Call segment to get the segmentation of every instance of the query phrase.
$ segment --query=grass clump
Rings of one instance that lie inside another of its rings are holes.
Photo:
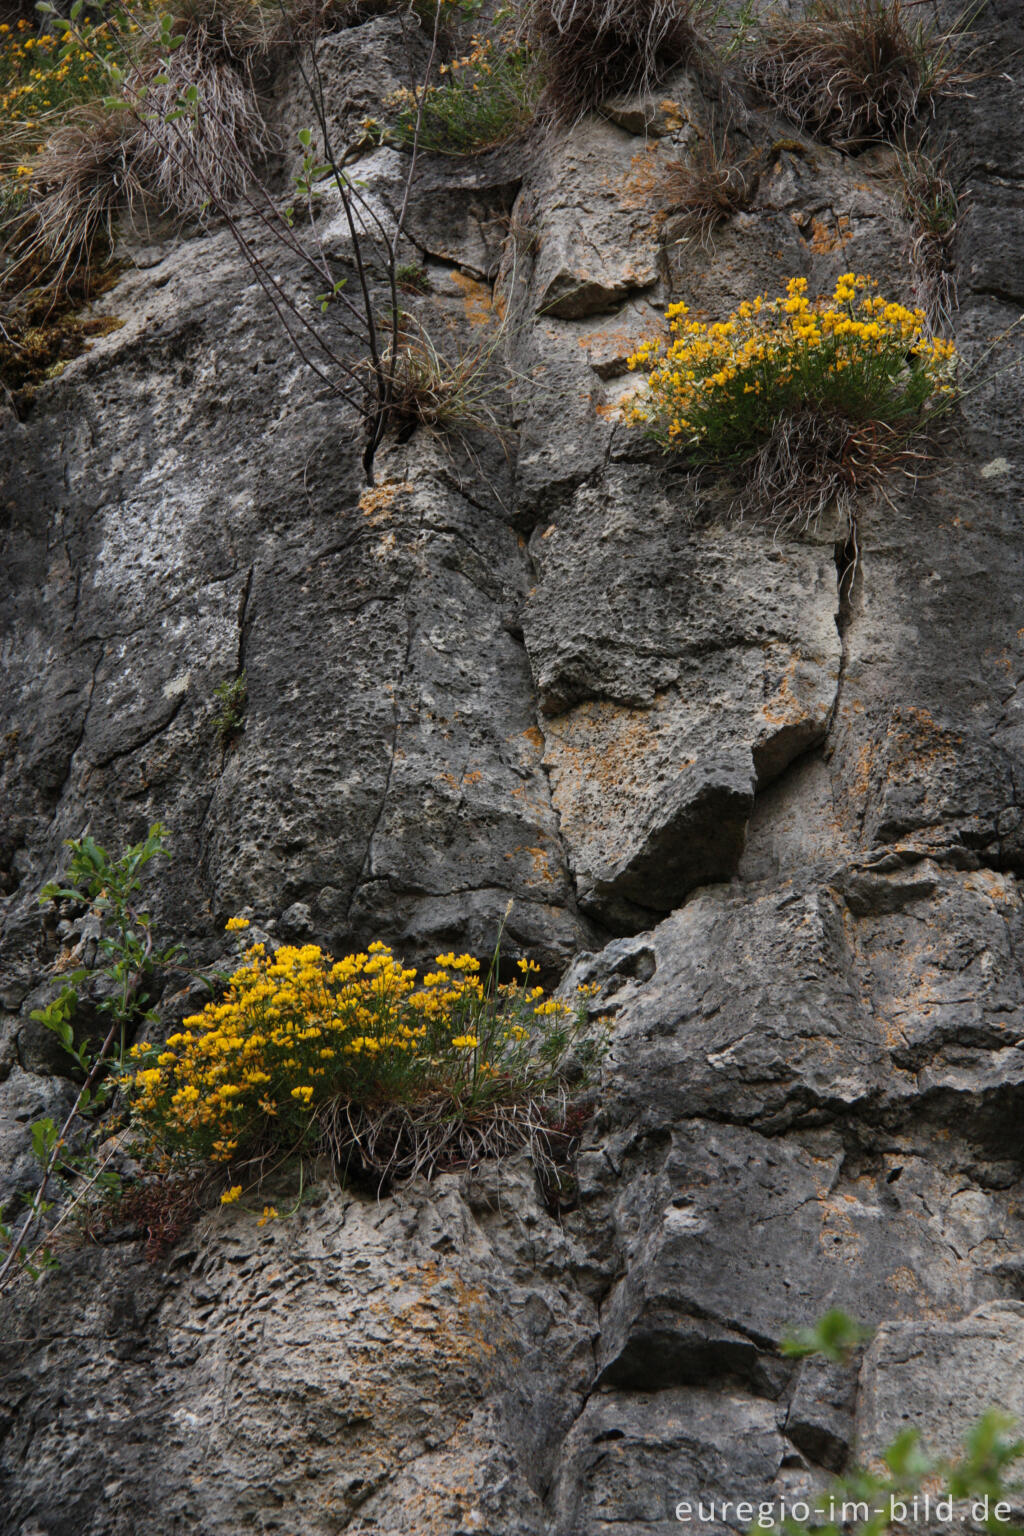
[[[546,82],[541,104],[548,114],[563,122],[576,121],[614,94],[646,91],[670,70],[695,55],[699,46],[698,22],[706,7],[706,0],[523,0],[521,32],[532,52],[544,61]]]
[[[380,942],[336,962],[314,945],[281,948],[271,957],[260,943],[248,949],[223,998],[187,1020],[161,1051],[137,1050],[138,1068],[130,1085],[133,1122],[147,1140],[173,1161],[260,1165],[269,1153],[326,1152],[344,1166],[351,1162],[382,1177],[428,1172],[535,1142],[564,1120],[568,1082],[581,1086],[600,1056],[598,1041],[587,1029],[587,991],[573,1003],[547,997],[528,981],[534,964],[521,960],[521,980],[499,985],[494,968],[481,982],[479,962],[467,955],[438,955],[435,970],[420,978]],[[245,919],[232,919],[228,927],[246,928]],[[226,1203],[242,1189],[232,1184]]]
[[[760,175],[760,157],[755,151],[741,158],[737,155],[727,133],[719,139],[713,134],[700,140],[689,158],[670,161],[666,164],[661,185],[661,194],[669,210],[682,216],[686,228],[694,233],[707,249],[715,228],[734,214],[749,207],[756,193]]]
[[[510,33],[506,32],[497,37],[474,35],[468,53],[439,66],[440,81],[417,92],[407,89],[396,92],[387,105],[394,116],[392,130],[398,141],[411,147],[419,120],[419,147],[432,153],[465,155],[484,152],[524,132],[534,120],[542,80],[534,55]]]
[[[758,91],[803,129],[842,150],[856,150],[874,142],[903,141],[913,121],[967,79],[955,60],[964,34],[961,27],[940,33],[909,0],[810,0],[801,16],[773,15],[766,22],[749,58],[748,71]]]
[[[900,213],[911,229],[909,256],[926,308],[937,319],[948,324],[958,305],[957,283],[953,257],[953,246],[959,219],[959,199],[946,158],[930,158],[919,147],[896,152],[897,199]]]
[[[674,304],[667,310],[671,340],[648,340],[630,360],[630,368],[647,370],[647,383],[628,411],[628,418],[665,450],[684,455],[692,464],[744,467],[750,486],[743,508],[782,525],[813,519],[834,496],[841,499],[898,454],[929,408],[954,392],[956,353],[952,342],[927,335],[925,312],[885,300],[870,277],[844,274],[831,295],[808,299],[806,278],[792,278],[784,296],[746,301],[724,321],[709,324],[690,319],[686,304]]]
[[[495,357],[503,335],[503,325],[474,343],[456,345],[450,350],[439,350],[428,332],[405,314],[395,357],[390,396],[391,425],[402,441],[418,426],[460,436],[468,432],[483,432],[503,437],[498,411],[506,386],[505,377]]]
[[[33,31],[26,20],[0,26],[0,217],[4,255],[0,270],[0,370],[9,389],[22,388],[67,356],[69,336],[86,334],[94,322],[72,320],[70,313],[101,289],[120,225],[148,219],[151,208],[175,218],[202,216],[209,201],[228,200],[243,190],[252,164],[269,151],[272,141],[259,109],[251,65],[264,46],[270,8],[228,0],[182,0],[180,43],[160,62],[159,20],[149,9],[111,4],[98,20],[77,9],[72,22],[51,14],[46,32]],[[121,70],[128,110],[111,108],[108,95],[116,79],[111,70]],[[184,99],[192,103],[188,112],[177,110]]]

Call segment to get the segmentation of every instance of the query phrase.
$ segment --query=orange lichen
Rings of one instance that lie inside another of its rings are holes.
[[[379,485],[365,489],[359,497],[358,506],[370,523],[376,525],[385,520],[399,498],[403,493],[411,493],[415,487],[409,482],[384,481]]]
[[[450,276],[451,283],[462,292],[466,317],[472,326],[483,326],[490,322],[495,307],[492,291],[488,285],[459,271],[451,271]]]
[[[811,249],[817,254],[828,254],[844,247],[854,238],[850,226],[850,221],[848,215],[840,215],[830,224],[816,217],[811,220],[811,234],[810,241]]]

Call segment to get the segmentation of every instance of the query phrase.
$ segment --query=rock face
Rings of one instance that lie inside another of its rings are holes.
[[[1023,363],[1011,324],[1024,297],[1023,146],[1016,0],[991,0],[979,25],[998,67],[942,109],[964,183],[956,337],[965,357],[988,359],[916,482],[894,475],[855,514],[798,538],[695,514],[694,491],[620,425],[628,354],[673,297],[713,313],[799,273],[818,291],[852,268],[905,295],[915,282],[882,153],[844,160],[752,107],[742,129],[764,154],[756,198],[702,249],[664,208],[663,169],[706,132],[712,105],[686,70],[664,82],[657,102],[621,102],[563,135],[422,172],[408,227],[431,286],[418,312],[455,343],[497,333],[512,362],[514,433],[447,444],[422,432],[382,450],[374,491],[362,487],[358,423],[313,387],[224,231],[148,249],[102,304],[124,321],[17,413],[5,408],[2,513],[0,1195],[6,1212],[33,1177],[27,1127],[69,1103],[70,1085],[31,1014],[59,958],[36,901],[69,835],[120,847],[158,818],[173,829],[174,861],[153,884],[156,922],[204,961],[223,957],[223,920],[245,906],[267,930],[344,950],[380,936],[415,961],[452,946],[487,954],[504,916],[507,952],[596,985],[615,1029],[598,1108],[582,1135],[575,1208],[551,1215],[525,1158],[373,1197],[324,1180],[290,1218],[261,1228],[244,1211],[214,1211],[156,1265],[133,1236],[88,1246],[0,1301],[0,1533],[4,1536],[233,1536],[239,1532],[529,1536],[660,1536],[680,1499],[769,1499],[882,1449],[910,1421],[942,1452],[993,1401],[1019,1413],[1024,1294],[1024,897]],[[325,66],[334,120],[360,119],[397,76],[393,23],[378,17],[332,41]],[[878,1330],[849,1368],[784,1359],[781,1338],[836,1305]],[[225,744],[215,726],[217,684],[246,674],[245,730]],[[399,157],[377,150],[360,169],[386,206]],[[284,82],[280,123],[299,121]]]

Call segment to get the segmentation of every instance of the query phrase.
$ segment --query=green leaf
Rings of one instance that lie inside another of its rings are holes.
[[[302,128],[298,134],[298,138],[301,145],[305,148],[310,148],[312,137],[311,131],[307,128]]]
[[[916,1428],[908,1428],[900,1433],[888,1448],[885,1454],[886,1463],[897,1478],[912,1483],[927,1475],[932,1469],[931,1463],[920,1449],[920,1434]]]
[[[781,1353],[790,1358],[802,1358],[819,1354],[835,1363],[846,1364],[852,1350],[870,1338],[872,1330],[864,1328],[840,1309],[832,1309],[812,1328],[802,1328],[783,1339],[781,1346]]]
[[[33,1153],[42,1166],[46,1166],[57,1141],[58,1131],[56,1124],[50,1117],[45,1117],[31,1125],[31,1140]]]

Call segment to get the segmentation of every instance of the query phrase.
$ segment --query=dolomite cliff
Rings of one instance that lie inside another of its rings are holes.
[[[325,1182],[293,1218],[260,1230],[246,1213],[215,1210],[155,1266],[135,1236],[86,1247],[0,1303],[0,1530],[7,1536],[299,1536],[654,1536],[674,1530],[677,1498],[768,1498],[878,1450],[911,1421],[946,1451],[990,1402],[1024,1414],[1024,897],[1024,502],[1024,368],[1009,341],[958,408],[956,434],[917,483],[897,474],[858,507],[856,574],[845,524],[794,537],[686,515],[688,487],[618,423],[627,354],[675,297],[716,315],[798,273],[823,292],[843,270],[869,272],[895,294],[913,283],[882,153],[843,158],[753,108],[744,132],[769,149],[754,206],[718,229],[711,255],[659,219],[658,168],[705,132],[710,108],[698,80],[681,70],[646,113],[633,103],[525,148],[424,165],[409,230],[431,283],[419,311],[444,333],[472,338],[504,308],[514,368],[512,449],[484,439],[470,458],[419,433],[379,455],[377,491],[364,497],[355,426],[309,382],[224,231],[143,246],[101,308],[125,321],[17,412],[4,409],[2,523],[0,1199],[31,1180],[27,1124],[71,1101],[51,1039],[32,1021],[57,953],[36,901],[66,838],[85,831],[115,849],[159,819],[172,828],[174,858],[153,887],[158,924],[204,962],[221,957],[224,918],[244,908],[281,937],[311,937],[337,953],[381,937],[414,961],[451,946],[487,954],[510,899],[505,942],[558,976],[597,981],[615,1032],[597,1109],[582,1135],[576,1208],[551,1216],[524,1158],[374,1196]],[[1024,307],[1024,102],[1016,0],[992,0],[979,27],[997,65],[941,111],[965,173],[955,337],[976,358]],[[381,17],[331,39],[327,77],[338,122],[364,117],[400,77],[393,24]],[[877,1330],[851,1369],[782,1359],[780,1338],[837,1305]],[[244,733],[224,750],[212,726],[215,685],[245,670],[249,700]],[[386,147],[366,154],[359,173],[387,207],[404,168]],[[169,1017],[187,1010],[186,974],[168,989]],[[282,81],[280,122],[300,114]]]

